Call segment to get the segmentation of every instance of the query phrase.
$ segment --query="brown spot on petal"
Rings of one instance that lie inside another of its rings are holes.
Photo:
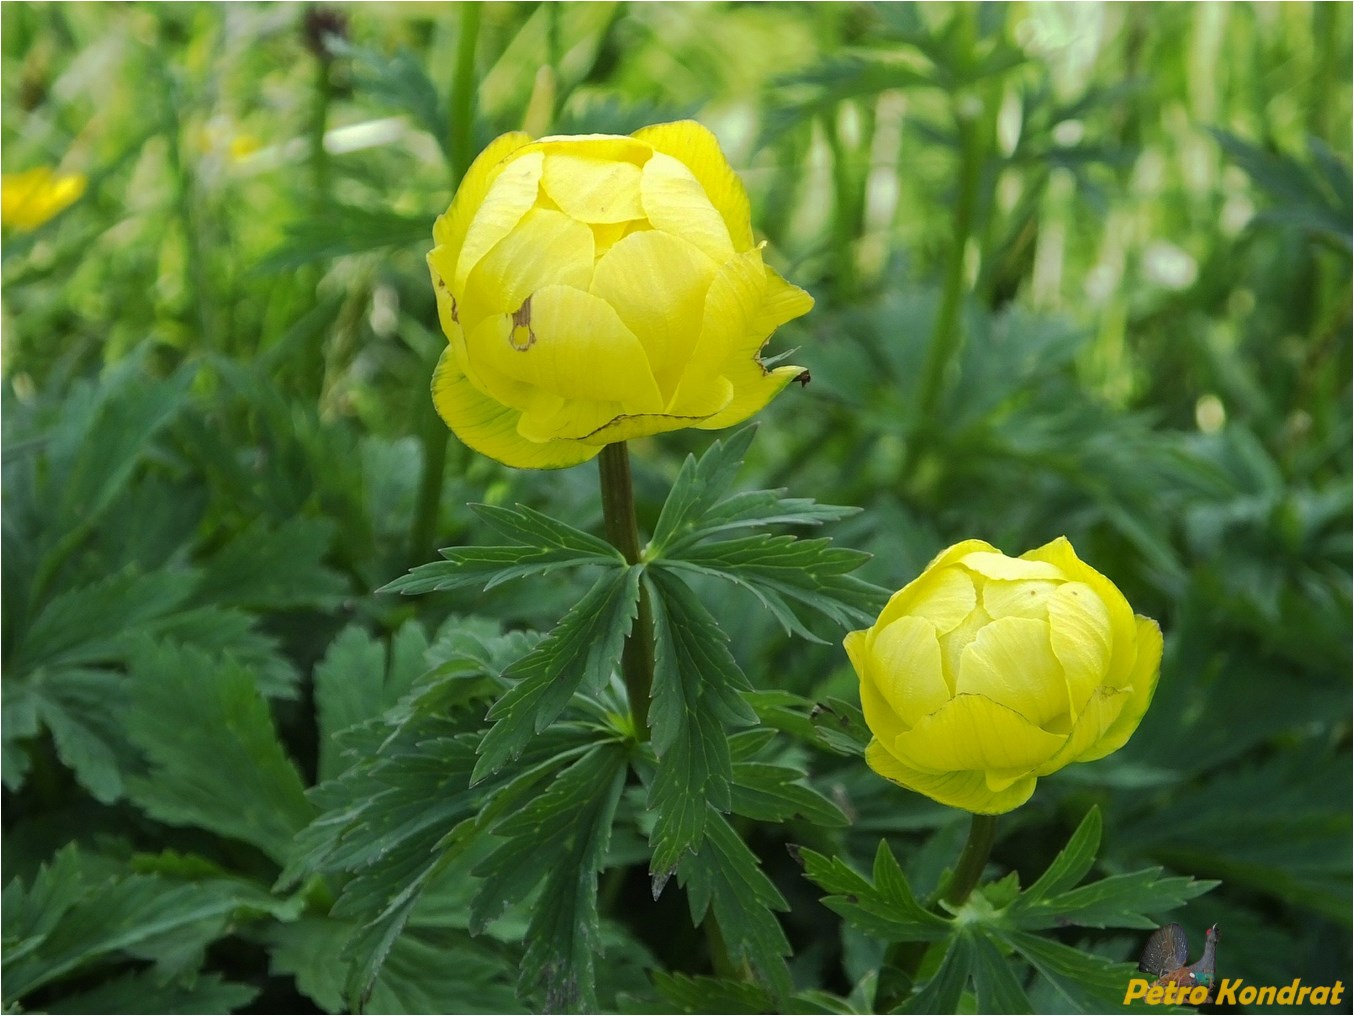
[[[531,327],[531,299],[529,295],[519,309],[512,314],[512,330],[509,337],[509,344],[518,351],[526,351],[535,343],[536,337]]]
[[[799,382],[802,388],[807,386],[811,380],[811,373],[806,369],[792,380]]]

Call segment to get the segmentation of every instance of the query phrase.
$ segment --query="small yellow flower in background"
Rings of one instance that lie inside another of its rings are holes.
[[[5,227],[25,231],[35,230],[75,202],[84,192],[87,182],[85,175],[74,173],[57,173],[48,167],[41,167],[19,173],[5,174],[0,179],[0,221]]]
[[[967,540],[940,553],[919,577],[893,596],[871,628],[848,634],[844,645],[860,680],[862,708],[873,738],[865,753],[868,764],[880,775],[942,803],[979,814],[1008,812],[1030,799],[1037,779],[1072,763],[1099,759],[1121,748],[1141,722],[1158,682],[1163,643],[1157,623],[1134,613],[1116,585],[1081,561],[1065,537],[1013,559],[983,541]]]
[[[433,378],[433,398],[443,419],[467,446],[511,466],[561,468],[592,458],[608,443],[689,427],[717,430],[755,414],[804,370],[790,365],[766,370],[757,354],[778,326],[809,311],[813,298],[766,266],[752,233],[747,194],[709,131],[692,120],[646,127],[632,135],[531,138],[522,132],[503,135],[490,144],[469,169],[448,210],[434,225],[435,248],[428,256],[442,327],[449,341]]]

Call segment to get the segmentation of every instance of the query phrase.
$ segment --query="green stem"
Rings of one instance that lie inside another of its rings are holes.
[[[601,495],[605,530],[608,539],[632,565],[641,563],[641,557],[628,452],[625,441],[605,445],[599,458]],[[654,672],[654,651],[652,613],[646,587],[641,583],[636,617],[622,654],[622,671],[637,738],[642,741],[648,738],[648,711]]]
[[[931,903],[938,899],[953,907],[962,905],[979,882],[994,843],[997,818],[993,815],[973,814],[968,837],[957,862],[948,879],[932,898]],[[928,950],[927,943],[904,941],[894,943],[887,948],[884,960],[885,968],[896,968],[907,974],[907,979],[881,977],[878,1010],[888,1012],[901,1004]]]
[[[454,186],[458,186],[473,159],[476,88],[475,57],[481,21],[481,5],[477,2],[466,2],[461,5],[461,24],[449,104],[449,163]]]
[[[964,903],[979,881],[988,859],[995,839],[997,819],[995,815],[973,814],[968,838],[948,881],[940,893],[940,899],[951,906],[956,907]]]
[[[461,29],[449,100],[450,116],[447,154],[452,190],[458,187],[473,158],[475,102],[475,56],[481,18],[480,4],[469,2],[461,5]],[[410,534],[410,561],[418,564],[428,553],[434,541],[450,437],[445,426],[432,406],[425,406],[420,435],[423,447],[423,467]]]
[[[953,210],[951,247],[947,264],[941,302],[927,349],[916,405],[917,428],[925,428],[933,418],[943,387],[946,369],[960,348],[961,332],[961,314],[965,289],[965,265],[967,245],[974,230],[975,215],[980,196],[984,158],[984,128],[978,118],[986,116],[985,111],[971,109],[968,105],[978,102],[975,96],[969,94],[956,97],[954,114],[960,142],[960,172],[957,195]],[[915,438],[909,445],[907,472],[915,462]]]

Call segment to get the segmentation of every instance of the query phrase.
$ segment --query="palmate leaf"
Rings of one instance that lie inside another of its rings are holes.
[[[1074,888],[1092,867],[1100,841],[1101,821],[1098,808],[1092,808],[1044,874],[1004,910],[1010,921],[1021,928],[1036,929],[1059,926],[1154,928],[1160,923],[1148,916],[1175,908],[1215,887],[1220,883],[1177,876],[1162,877],[1160,867],[1118,875]]]
[[[974,949],[971,935],[961,932],[948,939],[946,951],[934,975],[913,994],[897,1009],[890,1011],[910,1013],[947,1013],[960,1011],[960,1000],[973,971]]]
[[[40,868],[30,884],[15,879],[4,890],[5,948],[3,958],[3,995],[6,1007],[44,987],[96,964],[125,959],[169,960],[170,966],[158,972],[162,980],[180,960],[183,952],[177,938],[188,934],[197,950],[221,934],[231,916],[245,908],[266,909],[272,906],[267,895],[252,885],[229,879],[182,881],[153,874],[107,874],[107,863],[84,855],[72,844]]]
[[[600,950],[597,902],[597,878],[610,838],[612,823],[628,769],[626,754],[619,742],[596,746],[555,777],[547,790],[494,828],[495,835],[506,839],[473,873],[485,878],[472,906],[472,926],[481,927],[508,902],[519,900],[545,875],[544,886],[534,902],[519,978],[519,994],[525,996],[544,986],[547,1011],[595,1011],[597,1007],[594,958]]]
[[[1079,950],[1025,931],[1012,930],[1002,934],[1002,939],[1027,961],[1076,1011],[1092,1013],[1121,1011],[1124,1006],[1125,987],[1131,977],[1140,976],[1135,965],[1115,962],[1101,956]]]
[[[782,896],[761,869],[755,857],[724,816],[711,808],[706,816],[704,837],[698,853],[684,855],[677,867],[678,881],[686,888],[692,923],[699,924],[712,909],[732,963],[780,997],[788,995],[792,985],[783,957],[790,953],[790,946],[773,911],[789,909]]]
[[[387,662],[387,647],[355,625],[344,629],[330,646],[324,658],[316,667],[314,677],[315,698],[319,735],[319,779],[324,780],[336,777],[342,769],[337,734],[358,724],[377,717],[409,690],[414,680],[426,669],[423,656],[427,649],[427,639],[420,627],[410,622],[401,628],[392,641]]]
[[[469,507],[496,530],[515,542],[509,546],[456,548],[440,551],[447,560],[416,566],[409,574],[386,585],[378,592],[423,593],[478,585],[487,589],[508,581],[585,565],[598,565],[614,568],[625,566],[624,558],[614,547],[596,537],[523,506],[508,508],[480,504]]]
[[[129,740],[147,756],[150,776],[128,780],[127,791],[134,803],[155,818],[170,824],[196,826],[255,845],[281,864],[288,856],[293,836],[313,817],[299,774],[280,743],[269,709],[251,673],[230,658],[217,658],[198,649],[145,641],[133,655],[130,671],[131,695],[125,719]]]
[[[728,812],[731,806],[732,767],[727,728],[755,723],[755,716],[738,694],[749,686],[727,646],[727,637],[692,591],[676,576],[655,568],[647,576],[654,619],[656,659],[650,719],[653,748],[659,762],[650,790],[649,807],[658,814],[651,839],[653,851],[651,866],[656,896],[683,856],[699,848],[709,807]]]
[[[502,767],[505,762],[519,754],[525,744],[557,718],[580,687],[595,690],[609,680],[635,616],[642,568],[636,565],[608,571],[529,654],[511,668],[511,675],[519,680],[490,709],[489,718],[496,722],[481,742],[472,782],[477,782]]]
[[[178,1015],[201,1014],[205,1016],[240,1011],[260,994],[258,986],[228,981],[216,973],[178,978],[168,982],[154,971],[141,971],[113,978],[87,990],[43,1002],[43,1012],[54,1014],[101,1014],[105,1016],[134,1016],[150,1012]]]
[[[415,928],[401,937],[394,945],[369,996],[365,1011],[376,1013],[489,1013],[514,1011],[519,1005],[510,986],[512,956],[494,944],[474,941],[460,929]],[[293,976],[298,990],[327,1012],[346,1011],[342,991],[347,969],[342,954],[345,942],[354,934],[352,921],[312,916],[268,930],[270,968],[273,973]]]
[[[884,601],[884,590],[848,574],[869,559],[865,553],[832,546],[828,539],[800,540],[791,536],[755,535],[736,539],[704,543],[686,548],[681,559],[657,561],[655,565],[720,578],[750,591],[770,611],[787,631],[815,642],[826,642],[807,629],[794,609],[797,604],[825,615],[842,627],[871,623]]]
[[[802,847],[797,850],[798,858],[804,866],[806,877],[830,894],[822,902],[868,935],[888,941],[935,941],[945,938],[951,931],[951,922],[928,910],[915,898],[905,876],[885,841],[881,840],[874,859],[873,882],[857,873],[839,858],[830,858]]]

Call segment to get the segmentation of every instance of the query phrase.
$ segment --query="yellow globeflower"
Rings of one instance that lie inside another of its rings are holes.
[[[559,468],[588,460],[609,443],[687,427],[715,429],[738,423],[759,410],[804,369],[788,365],[768,371],[757,355],[777,326],[810,310],[813,299],[764,264],[760,245],[753,240],[747,195],[710,132],[692,120],[646,127],[629,136],[593,135],[532,139],[524,133],[504,134],[489,145],[468,171],[447,212],[437,220],[429,263],[443,329],[449,341],[433,378],[433,399],[443,419],[466,445],[516,467]]]
[[[75,202],[85,191],[87,180],[83,174],[58,174],[48,167],[39,168],[0,177],[0,221],[5,227],[26,231],[35,230]]]
[[[1034,791],[1036,780],[1070,763],[1097,760],[1124,746],[1149,706],[1158,680],[1163,644],[1157,622],[1135,615],[1115,584],[1081,561],[1068,541],[1062,537],[1014,559],[984,542],[970,539],[944,550],[919,577],[893,596],[871,628],[848,634],[844,646],[859,677],[864,717],[874,736],[866,752],[867,762],[879,775],[948,805],[987,815],[1009,811],[1023,804]]]

